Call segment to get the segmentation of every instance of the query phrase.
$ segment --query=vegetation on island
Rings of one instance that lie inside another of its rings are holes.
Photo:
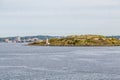
[[[46,43],[46,40],[40,41],[42,42],[35,42],[28,44],[31,45],[46,46],[120,46],[120,40],[116,38],[104,37],[106,36],[98,35],[71,35],[73,36],[69,36],[60,38],[53,38],[49,39]],[[48,42],[50,43],[47,43]]]

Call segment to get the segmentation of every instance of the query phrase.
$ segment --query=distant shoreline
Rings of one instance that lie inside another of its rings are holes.
[[[116,45],[108,46],[50,46],[52,45],[47,46],[43,45],[45,46],[41,45],[25,45],[28,46],[36,46],[40,47],[38,46],[45,47],[120,47],[120,45]]]

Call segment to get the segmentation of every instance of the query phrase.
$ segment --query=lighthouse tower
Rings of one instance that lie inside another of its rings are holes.
[[[47,45],[51,44],[49,43],[49,39],[47,37],[46,41],[46,45]]]

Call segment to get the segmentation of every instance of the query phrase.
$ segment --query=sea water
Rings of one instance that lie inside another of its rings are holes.
[[[4,43],[0,43],[0,80],[120,80],[120,47],[64,47],[36,46],[26,46],[26,44],[22,44]]]

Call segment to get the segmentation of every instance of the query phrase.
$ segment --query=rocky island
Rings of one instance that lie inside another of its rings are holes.
[[[31,45],[35,46],[33,45],[38,46],[120,46],[120,40],[116,38],[104,37],[106,36],[98,35],[71,35],[73,36],[69,36],[60,38],[52,38],[48,40],[49,39],[45,40],[42,40],[44,41],[30,43],[29,45]]]

